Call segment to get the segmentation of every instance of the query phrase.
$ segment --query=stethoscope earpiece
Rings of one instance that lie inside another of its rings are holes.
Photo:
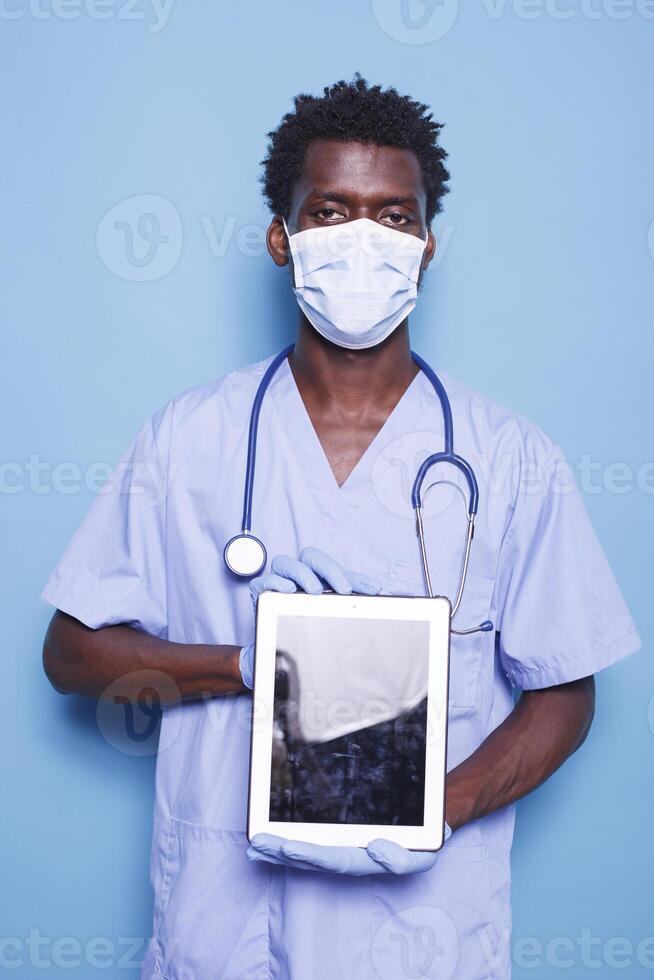
[[[456,635],[470,635],[479,632],[489,632],[494,629],[494,625],[491,621],[487,620],[475,627],[464,630],[457,630],[451,627],[451,632]]]

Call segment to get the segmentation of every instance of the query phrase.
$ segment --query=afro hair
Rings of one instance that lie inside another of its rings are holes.
[[[301,94],[294,99],[295,110],[286,114],[277,128],[268,134],[267,158],[261,163],[264,169],[261,180],[265,197],[272,212],[288,218],[293,190],[302,173],[307,147],[316,140],[368,143],[411,150],[416,156],[420,166],[426,193],[426,218],[428,224],[442,208],[442,198],[447,193],[449,174],[444,164],[447,154],[438,141],[442,125],[434,120],[428,106],[400,94],[393,88],[382,89],[379,85],[371,85],[357,73],[351,82],[340,81],[324,89],[322,98]]]

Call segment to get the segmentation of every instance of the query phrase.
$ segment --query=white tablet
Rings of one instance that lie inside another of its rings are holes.
[[[411,849],[438,850],[443,844],[450,622],[450,602],[445,598],[265,593],[258,598],[254,679],[248,836],[263,832],[317,844],[364,846],[382,836]]]

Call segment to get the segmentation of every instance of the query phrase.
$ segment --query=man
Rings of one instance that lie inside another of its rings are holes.
[[[289,264],[300,311],[295,349],[274,375],[260,417],[254,502],[256,528],[273,560],[250,586],[226,570],[222,549],[240,525],[248,424],[253,398],[268,361],[242,370],[176,398],[146,422],[107,493],[99,496],[43,592],[57,609],[45,642],[45,668],[56,689],[100,697],[110,684],[135,701],[147,686],[160,690],[166,749],[158,759],[152,861],[155,904],[153,937],[142,974],[149,978],[290,978],[304,980],[454,976],[464,980],[509,977],[509,861],[515,801],[545,781],[586,738],[594,712],[594,673],[638,648],[638,637],[559,451],[537,428],[449,379],[443,380],[452,405],[458,452],[472,462],[480,482],[480,502],[468,586],[455,623],[462,629],[490,618],[495,632],[452,637],[446,819],[453,835],[435,858],[376,843],[339,853],[272,838],[248,843],[245,836],[249,747],[248,716],[253,618],[252,600],[264,588],[425,594],[406,476],[422,458],[443,448],[443,419],[433,388],[411,358],[407,315],[437,245],[429,224],[440,209],[448,178],[437,125],[424,105],[356,78],[327,88],[320,99],[301,95],[270,139],[263,184],[274,216],[268,231],[268,250],[278,267]],[[448,497],[436,490],[424,514],[434,593],[454,596],[460,564],[463,511],[456,490]],[[391,258],[375,265],[360,244],[372,227]],[[312,263],[306,232],[335,253]],[[343,234],[347,248],[339,254],[334,232]]]

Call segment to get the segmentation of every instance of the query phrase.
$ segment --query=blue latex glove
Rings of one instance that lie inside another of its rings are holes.
[[[271,564],[271,571],[267,574],[254,578],[250,583],[250,593],[255,609],[258,596],[264,591],[273,591],[285,593],[293,593],[299,590],[316,595],[324,591],[325,586],[340,594],[352,594],[377,595],[383,586],[376,580],[360,573],[345,570],[334,560],[315,547],[303,548],[298,560],[283,555],[274,557]],[[254,644],[249,644],[241,650],[239,660],[240,670],[244,685],[251,690],[253,686],[253,668]]]
[[[374,839],[367,847],[325,846],[290,840],[267,834],[257,834],[252,840],[246,854],[250,860],[288,866],[294,869],[360,876],[374,874],[389,874],[401,875],[425,872],[431,869],[437,861],[439,852],[412,851],[386,839]],[[444,843],[452,834],[450,827],[445,823]]]
[[[352,594],[377,595],[382,589],[381,583],[361,573],[346,570],[337,562],[318,549],[311,547],[302,550],[297,560],[283,555],[274,557],[271,564],[271,572],[253,579],[250,584],[250,591],[254,605],[260,592],[268,590],[292,594],[298,590],[311,594],[319,594],[324,591],[325,586],[339,594]]]

